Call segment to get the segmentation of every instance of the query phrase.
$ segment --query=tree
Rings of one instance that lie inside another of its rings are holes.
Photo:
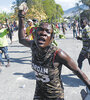
[[[76,3],[77,10],[78,14],[75,19],[79,21],[80,23],[80,14],[83,9],[81,8],[80,7],[79,3]]]
[[[86,10],[84,11],[80,14],[80,18],[86,17],[89,21],[90,23],[90,10]]]
[[[5,13],[7,12],[3,12],[1,13],[0,14],[0,23],[4,23],[3,24],[5,23],[5,18],[9,18],[9,14]]]
[[[80,0],[82,3],[86,5],[90,8],[90,0]]]
[[[24,1],[26,1],[27,4],[29,9],[25,17],[27,18],[25,19],[32,18],[30,19],[37,18],[40,22],[40,20],[44,20],[45,19],[46,20],[47,19],[51,21],[53,20],[53,21],[58,18],[61,17],[62,13],[63,15],[63,11],[60,5],[57,5],[55,2],[55,0],[15,0],[17,1],[13,2],[13,7],[15,12],[14,13],[15,18],[17,19],[18,8],[20,4]]]
[[[85,10],[80,14],[80,18],[85,17],[90,21],[90,0],[80,0],[81,2],[89,7],[89,10]]]
[[[56,19],[60,20],[61,17],[64,13],[62,8],[61,5],[57,4],[56,5]]]
[[[55,19],[56,15],[56,4],[54,0],[44,0],[43,2],[42,0],[43,6],[43,8],[49,20]]]
[[[37,18],[39,20],[48,18],[47,17],[47,16],[45,12],[44,11],[43,7],[42,0],[27,0],[27,4],[29,9],[27,16],[28,15],[32,18]]]

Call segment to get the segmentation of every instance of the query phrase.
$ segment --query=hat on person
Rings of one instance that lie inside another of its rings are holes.
[[[32,23],[34,22],[30,19],[28,19],[27,22],[32,22]]]

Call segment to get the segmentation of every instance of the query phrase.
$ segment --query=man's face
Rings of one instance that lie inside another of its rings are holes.
[[[42,26],[41,24],[39,28],[38,26],[35,37],[35,42],[38,47],[44,48],[48,46],[52,41],[51,38],[52,30],[52,26],[51,25],[47,23],[43,23]]]
[[[30,21],[28,21],[28,25],[31,26],[32,26],[32,22]]]

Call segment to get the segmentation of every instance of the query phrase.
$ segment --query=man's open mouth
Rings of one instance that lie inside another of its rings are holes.
[[[44,43],[45,41],[46,40],[42,37],[38,38],[38,40],[39,43]]]

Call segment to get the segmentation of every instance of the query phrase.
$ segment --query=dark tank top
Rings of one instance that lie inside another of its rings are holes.
[[[38,49],[35,44],[33,45],[32,46],[32,67],[35,73],[36,77],[36,88],[39,93],[40,94],[41,94],[43,98],[47,98],[47,100],[57,98],[64,98],[64,92],[60,76],[61,68],[62,64],[59,64],[61,63],[57,61],[55,57],[55,59],[54,58],[55,52],[57,49],[58,51],[57,47],[56,47],[52,45],[49,46],[43,50],[43,52],[39,50]],[[54,62],[53,59],[56,60]]]

